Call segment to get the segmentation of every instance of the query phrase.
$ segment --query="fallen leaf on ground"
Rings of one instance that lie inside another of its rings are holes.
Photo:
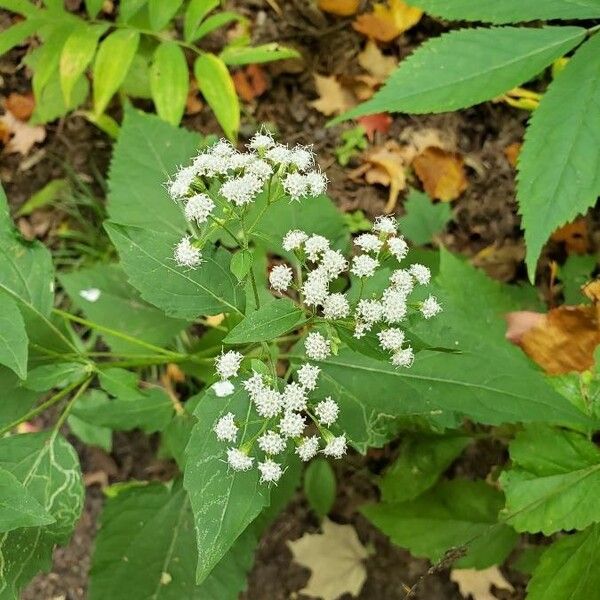
[[[397,61],[394,57],[385,55],[373,40],[369,40],[366,44],[364,49],[357,56],[357,60],[360,66],[372,76],[381,82],[385,81],[397,65]]]
[[[403,145],[403,150],[406,162],[410,163],[420,154],[429,147],[434,147],[439,148],[447,152],[456,152],[457,148],[457,142],[454,135],[450,131],[446,131],[434,128],[423,128],[407,127],[401,132],[399,140]]]
[[[24,156],[28,154],[32,147],[37,143],[41,143],[46,138],[46,129],[42,126],[31,126],[14,117],[14,116],[8,109],[5,114],[0,117],[0,128],[9,132],[11,137],[5,145],[5,149],[7,153],[20,153]]]
[[[587,223],[584,218],[579,218],[571,223],[565,225],[554,232],[550,239],[555,242],[561,242],[565,244],[565,248],[568,254],[576,254],[580,255],[587,254],[589,247],[589,239]]]
[[[315,73],[314,77],[316,89],[319,96],[317,100],[310,102],[311,106],[323,114],[327,116],[343,113],[356,104],[356,100],[351,92],[344,88],[335,76],[322,76]]]
[[[350,16],[356,13],[360,4],[360,0],[318,0],[317,6],[321,10],[339,16]]]
[[[358,16],[353,23],[353,28],[360,33],[372,39],[384,42],[389,42],[418,23],[423,14],[422,10],[410,6],[402,0],[388,0],[387,4],[381,3],[373,4],[373,12],[363,14]]]
[[[35,100],[32,93],[25,94],[11,93],[5,101],[5,108],[12,113],[14,117],[22,121],[27,121],[31,116],[35,107]]]
[[[262,95],[268,88],[268,81],[264,71],[259,65],[252,64],[235,72],[232,77],[238,95],[243,101],[249,102]]]
[[[501,245],[497,243],[491,245],[484,248],[480,251],[471,259],[471,263],[476,267],[484,269],[491,278],[501,281],[508,282],[514,279],[518,268],[525,256],[526,251],[523,240],[512,241],[508,240]]]
[[[374,134],[378,132],[384,135],[387,133],[393,121],[392,117],[387,113],[378,113],[376,114],[368,115],[357,118],[356,121],[362,126],[369,141],[373,142]]]
[[[350,525],[338,525],[325,518],[322,523],[322,534],[307,534],[295,541],[288,541],[288,545],[294,557],[295,562],[311,570],[311,575],[307,585],[300,593],[321,598],[325,600],[335,600],[347,592],[353,596],[358,595],[366,579],[367,574],[363,562],[368,556],[368,552],[360,542],[354,528]]]
[[[483,570],[467,569],[453,569],[450,573],[450,579],[458,585],[461,595],[465,598],[472,596],[473,600],[497,600],[497,597],[492,594],[491,589],[492,586],[503,590],[514,591],[513,587],[505,578],[500,571],[497,566],[493,566]]]
[[[517,164],[517,160],[523,143],[515,142],[510,144],[504,149],[504,153],[507,160],[512,167],[515,168]]]
[[[432,198],[444,201],[452,201],[459,197],[466,189],[468,184],[465,172],[463,159],[459,154],[445,151],[440,148],[431,146],[427,148],[413,160],[413,167],[427,194]]]

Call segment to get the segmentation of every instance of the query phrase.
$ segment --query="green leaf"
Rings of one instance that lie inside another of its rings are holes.
[[[187,43],[193,41],[194,34],[199,24],[206,16],[211,11],[219,5],[219,0],[191,0],[187,7],[184,18],[184,38]]]
[[[449,549],[464,548],[467,554],[454,563],[454,567],[481,569],[502,563],[513,547],[518,536],[510,527],[497,522],[497,515],[503,503],[502,494],[482,481],[453,480],[440,483],[437,487],[410,502],[373,504],[362,507],[361,512],[396,544],[409,550],[414,556],[429,558],[433,563],[440,562]]]
[[[93,82],[94,112],[97,116],[103,113],[112,97],[119,88],[124,80],[137,50],[140,38],[139,32],[134,30],[121,29],[115,31],[102,41],[98,49],[93,68]]]
[[[30,17],[42,14],[42,11],[28,0],[0,0],[0,8],[2,8],[22,15],[28,17]]]
[[[565,68],[549,87],[531,118],[519,159],[517,198],[524,228],[527,251],[526,261],[530,277],[533,281],[537,261],[543,246],[554,230],[595,204],[600,192],[600,149],[597,143],[600,133],[600,36],[594,36],[578,49]],[[590,168],[581,168],[585,163]]]
[[[227,344],[241,344],[271,340],[296,328],[306,321],[303,310],[299,308],[290,300],[286,298],[281,298],[273,301],[253,312],[248,313],[244,319],[230,331],[223,341]]]
[[[98,14],[102,8],[104,0],[85,0],[85,4],[87,12],[90,18],[95,19]]]
[[[587,499],[597,497],[600,492],[600,450],[582,435],[564,430],[553,429],[547,426],[530,427],[518,434],[509,447],[513,467],[501,474],[500,481],[506,495],[506,507],[503,513],[503,518],[518,531],[539,532],[549,535],[561,530],[583,529],[591,524],[600,521],[600,505]]]
[[[188,492],[194,515],[198,553],[196,581],[202,583],[243,532],[269,502],[269,487],[259,483],[259,470],[237,471],[230,470],[225,459],[227,446],[216,438],[212,428],[219,416],[231,411],[246,423],[241,436],[240,444],[258,434],[261,422],[253,416],[253,408],[244,390],[238,387],[235,393],[225,398],[218,398],[211,389],[201,397],[194,414],[198,420],[194,428],[187,449],[187,457],[184,475],[184,485]]]
[[[0,535],[0,554],[3,558],[3,567],[0,573],[0,593],[3,598],[19,598],[22,587],[40,570],[50,569],[52,562],[52,552],[55,545],[67,542],[80,515],[83,503],[83,483],[76,453],[66,440],[57,434],[39,433],[16,435],[0,439],[0,468],[10,472],[54,521],[46,526],[23,527]]]
[[[434,204],[430,198],[425,194],[412,189],[404,205],[406,213],[404,216],[398,219],[399,227],[405,237],[415,245],[423,245],[431,242],[434,237],[443,230],[450,219],[451,219],[452,213],[449,203],[441,202]]]
[[[217,120],[228,138],[233,141],[237,138],[240,121],[240,109],[238,97],[232,80],[227,67],[221,59],[213,54],[206,53],[199,56],[194,63],[194,72],[198,86],[204,98],[213,111]]]
[[[38,397],[38,394],[23,387],[21,381],[11,370],[0,366],[0,390],[2,390],[3,398],[0,404],[0,427],[4,427],[20,418],[30,410]]]
[[[588,600],[597,595],[600,584],[600,571],[595,567],[600,559],[600,525],[594,525],[584,531],[558,539],[544,552],[527,588],[527,600],[554,600],[560,598],[572,600]]]
[[[522,0],[451,0],[412,0],[411,5],[417,6],[429,14],[451,20],[464,20],[488,22],[497,24],[508,23],[517,23],[526,21],[558,19],[590,19],[600,17],[600,5],[597,0],[537,0],[533,2],[524,2]]]
[[[207,18],[194,32],[190,41],[196,41],[204,37],[217,29],[235,21],[241,22],[246,21],[244,17],[237,13],[227,11],[223,11]]]
[[[403,502],[412,500],[433,486],[440,476],[444,473],[470,442],[470,438],[462,436],[421,436],[408,436],[401,445],[399,457],[386,472],[379,483],[383,501],[388,502]]]
[[[167,25],[181,7],[183,0],[149,0],[148,3],[149,15],[151,28],[155,31],[160,31]]]
[[[87,318],[96,323],[151,344],[159,346],[167,345],[187,325],[186,321],[170,318],[157,309],[141,300],[138,292],[127,282],[125,272],[117,265],[97,264],[91,267],[59,275],[60,283],[70,297],[74,306],[85,314]],[[108,346],[117,354],[148,354],[148,349],[111,333],[101,332],[100,334]]]
[[[43,392],[48,391],[54,388],[63,388],[82,379],[88,371],[86,370],[86,366],[81,363],[67,362],[57,362],[53,364],[40,366],[33,369],[28,373],[26,381],[23,384],[27,389],[39,392]]]
[[[231,259],[230,269],[238,281],[242,281],[249,273],[252,268],[254,260],[254,253],[250,250],[244,249],[236,252]]]
[[[230,253],[220,248],[213,251],[206,248],[203,254],[203,262],[199,268],[192,270],[185,269],[176,265],[172,257],[173,248],[181,236],[167,231],[159,232],[132,227],[126,228],[108,222],[105,227],[117,249],[121,258],[121,263],[132,285],[139,290],[143,298],[171,316],[191,320],[199,316],[230,312],[241,314],[238,307],[243,306],[243,293],[230,271]]]
[[[127,22],[139,12],[148,2],[148,0],[125,0],[119,3],[119,16],[118,18],[119,22]]]
[[[19,209],[16,214],[17,217],[30,215],[37,210],[52,204],[56,200],[63,199],[71,188],[68,179],[54,179],[49,182],[31,196]]]
[[[184,113],[189,85],[188,68],[184,53],[180,46],[174,42],[162,42],[156,49],[150,71],[150,82],[153,100],[158,114],[161,118],[174,126],[178,125]]]
[[[0,294],[0,364],[7,366],[12,370],[22,379],[26,378],[28,353],[28,338],[23,319],[15,301],[5,294]]]
[[[408,58],[403,61],[373,98],[337,118],[334,122],[362,115],[383,112],[398,112],[421,113],[450,111],[474,105],[498,96],[532,78],[583,40],[586,30],[576,27],[556,27],[530,28],[499,27],[493,28],[462,29],[448,33],[424,43]],[[449,55],[453,60],[448,62]]]
[[[274,42],[253,47],[233,45],[227,47],[219,54],[224,63],[231,66],[236,65],[241,65],[263,63],[299,57],[300,55],[296,50],[286,47]]]
[[[14,47],[18,45],[31,35],[33,35],[44,23],[41,19],[29,18],[8,28],[0,33],[0,56],[5,54]]]
[[[310,506],[316,513],[321,518],[325,517],[331,510],[335,501],[336,491],[336,479],[335,474],[331,466],[327,460],[322,458],[317,458],[309,463],[304,474],[304,492]]]
[[[0,467],[0,533],[23,527],[32,527],[51,524],[56,520],[42,507],[38,501],[12,473]]]
[[[148,56],[137,53],[134,57],[132,62],[120,88],[120,92],[132,98],[152,99],[152,93],[150,83],[150,61]]]
[[[36,98],[36,105],[33,113],[29,121],[31,125],[40,124],[44,124],[54,120],[64,115],[84,102],[88,96],[89,90],[89,83],[87,77],[81,76],[76,82],[72,92],[71,101],[71,105],[66,105],[60,83],[58,69],[56,69],[53,76],[44,88],[40,96]]]
[[[108,24],[93,25],[82,24],[74,29],[71,34],[67,37],[61,52],[59,66],[61,87],[66,105],[70,107],[72,100],[72,93],[75,85],[92,61],[97,47],[99,38],[104,34],[108,27]]]
[[[67,417],[67,423],[73,435],[74,435],[85,444],[89,446],[96,446],[108,453],[112,450],[112,433],[111,428],[99,426],[94,423],[90,423],[72,414]]]
[[[559,275],[562,283],[562,288],[565,304],[572,305],[586,303],[587,299],[581,291],[581,287],[592,279],[592,272],[595,268],[597,264],[597,258],[594,256],[586,255],[582,256],[576,255],[569,255],[564,265],[560,267]]]

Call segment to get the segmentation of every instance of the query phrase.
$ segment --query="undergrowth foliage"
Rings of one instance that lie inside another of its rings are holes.
[[[84,487],[74,443],[112,449],[112,431],[140,430],[160,440],[160,455],[172,459],[178,471],[171,481],[129,481],[108,487],[92,560],[88,596],[91,600],[164,598],[235,599],[243,589],[260,536],[295,493],[306,466],[306,495],[319,516],[330,510],[335,494],[334,466],[349,452],[365,453],[401,437],[399,456],[377,480],[381,499],[359,509],[394,542],[435,563],[480,569],[499,564],[515,549],[530,543],[521,533],[561,535],[545,549],[530,583],[531,600],[562,598],[542,583],[553,572],[556,590],[581,589],[573,598],[590,600],[599,582],[584,557],[599,554],[600,505],[596,501],[600,454],[592,439],[600,412],[593,401],[582,402],[577,376],[554,385],[517,349],[507,344],[499,315],[519,307],[536,308],[535,290],[500,285],[449,253],[409,247],[393,217],[383,215],[352,240],[345,220],[325,193],[327,181],[310,148],[285,146],[260,130],[242,152],[226,141],[209,140],[128,108],[110,168],[107,230],[120,260],[56,273],[50,252],[39,242],[25,242],[12,225],[5,197],[0,200],[0,390],[0,598],[15,598],[38,571],[49,569],[54,545],[67,543],[82,510]],[[449,476],[449,468],[468,448],[489,438],[508,445],[511,461],[484,481]],[[586,386],[598,386],[596,373],[586,375]]]

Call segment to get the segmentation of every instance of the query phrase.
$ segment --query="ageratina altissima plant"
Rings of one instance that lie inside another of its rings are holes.
[[[412,299],[413,292],[429,284],[431,275],[427,266],[412,263],[404,267],[409,249],[393,216],[380,216],[374,223],[371,232],[360,235],[353,240],[354,248],[346,255],[324,236],[291,228],[281,241],[281,254],[293,257],[289,264],[280,261],[269,270],[268,283],[272,294],[303,313],[304,324],[297,337],[303,337],[304,354],[311,362],[302,363],[296,371],[290,366],[283,379],[278,376],[270,355],[259,355],[265,362],[259,370],[245,368],[245,354],[236,350],[224,350],[215,360],[217,381],[212,387],[217,397],[224,398],[240,391],[246,394],[253,411],[243,415],[224,410],[214,423],[213,433],[224,446],[224,457],[230,469],[237,471],[259,470],[261,483],[276,484],[285,470],[285,457],[295,454],[304,462],[319,454],[339,459],[346,453],[347,438],[343,430],[334,432],[340,411],[337,399],[319,394],[318,386],[321,369],[316,363],[325,361],[340,348],[339,328],[345,329],[358,344],[367,335],[375,336],[382,354],[397,368],[409,368],[415,359],[404,329],[409,316],[416,315],[429,320],[442,310],[435,296],[418,293],[425,300]],[[327,177],[315,168],[315,157],[309,148],[298,146],[292,148],[276,143],[270,135],[261,132],[251,139],[247,152],[239,152],[229,142],[222,140],[197,156],[190,165],[180,169],[168,186],[171,197],[179,204],[189,225],[189,232],[175,247],[174,258],[181,269],[202,269],[202,251],[213,231],[220,228],[242,249],[248,249],[248,233],[244,227],[244,215],[261,194],[266,194],[266,205],[286,199],[290,202],[321,195],[326,191]],[[260,427],[248,438],[244,419],[251,419]],[[260,304],[254,274],[250,268],[257,308]]]

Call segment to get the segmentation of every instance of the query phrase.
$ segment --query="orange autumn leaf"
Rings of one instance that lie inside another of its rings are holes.
[[[386,56],[373,40],[368,40],[363,50],[357,56],[357,61],[362,68],[380,83],[383,83],[397,66],[397,59],[392,56]]]
[[[264,71],[259,65],[251,64],[245,68],[235,72],[232,77],[237,94],[244,101],[249,102],[262,95],[268,88],[268,82]]]
[[[28,121],[32,114],[35,108],[35,100],[32,93],[25,94],[11,93],[5,101],[5,106],[7,110],[11,112],[13,116],[21,121]]]
[[[318,0],[317,6],[322,11],[339,16],[350,16],[356,13],[360,4],[360,0]]]
[[[515,168],[517,164],[517,160],[523,143],[515,142],[510,144],[504,149],[504,153],[507,160],[511,166],[511,167]]]
[[[412,165],[427,194],[432,198],[447,202],[457,199],[466,189],[468,184],[465,173],[463,159],[459,154],[446,151],[436,147],[428,147],[414,159]]]
[[[385,42],[389,42],[418,23],[423,14],[422,10],[410,6],[402,0],[388,0],[387,4],[381,3],[374,4],[372,12],[363,14],[358,16],[353,23],[353,28],[360,33],[374,40]]]
[[[565,225],[554,232],[551,237],[551,241],[564,243],[567,253],[572,254],[577,254],[582,255],[587,253],[589,248],[589,239],[587,223],[584,218],[579,218],[574,221]]]
[[[384,135],[387,133],[393,121],[392,117],[387,113],[378,113],[376,114],[367,115],[357,118],[356,120],[364,129],[367,137],[370,142],[373,142],[375,132],[381,133]]]
[[[314,74],[315,85],[319,98],[309,104],[326,116],[343,113],[356,104],[356,100],[353,94],[348,90],[342,86],[335,76],[323,76]]]

